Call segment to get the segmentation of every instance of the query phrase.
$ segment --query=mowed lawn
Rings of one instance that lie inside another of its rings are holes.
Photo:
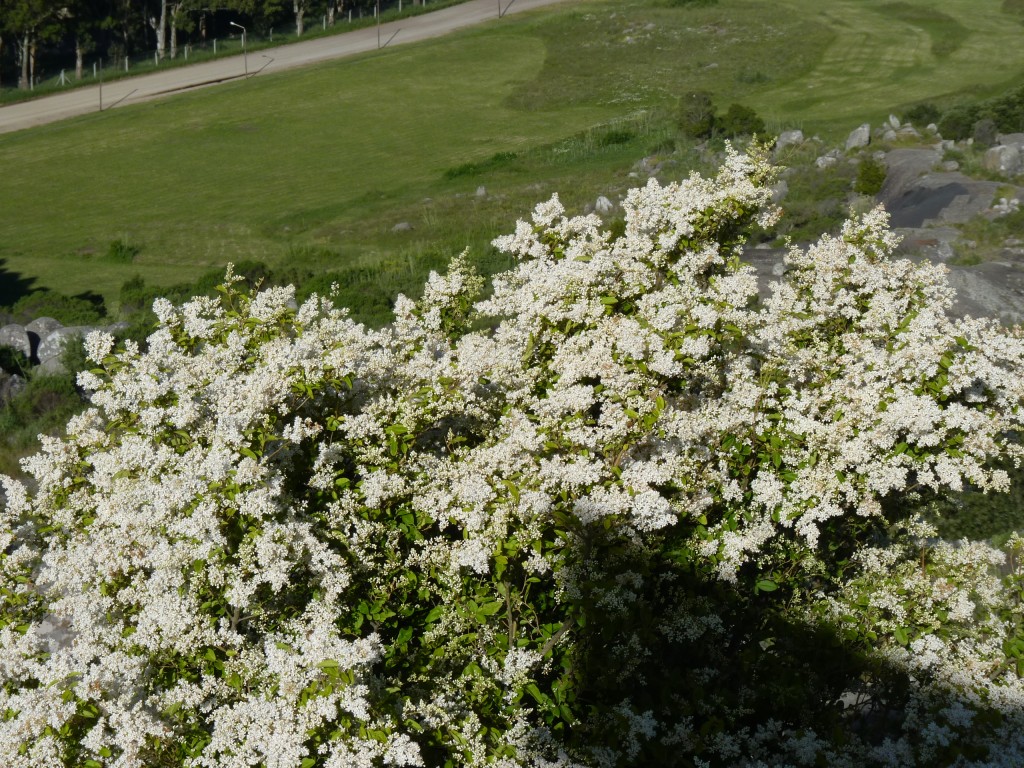
[[[921,0],[917,3],[874,0],[722,0],[708,7],[664,0],[577,0],[444,38],[298,71],[279,73],[0,137],[0,267],[66,292],[97,291],[113,301],[122,282],[136,274],[157,285],[183,282],[212,267],[249,258],[319,270],[408,258],[432,249],[479,248],[553,190],[575,204],[626,188],[631,163],[666,142],[656,126],[622,143],[579,142],[587,130],[644,112],[665,126],[680,94],[697,89],[709,91],[722,111],[734,101],[756,108],[774,130],[796,127],[839,141],[851,128],[923,100],[945,103],[995,92],[1018,82],[1024,67],[1024,26],[993,0]],[[130,262],[109,256],[111,241],[121,241],[139,250]],[[483,163],[476,173],[452,173],[465,163]],[[514,162],[487,164],[497,154]]]

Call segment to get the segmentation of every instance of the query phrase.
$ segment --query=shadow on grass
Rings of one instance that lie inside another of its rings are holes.
[[[32,284],[36,282],[35,278],[25,277],[6,268],[4,260],[0,259],[0,307],[9,307],[35,290]]]

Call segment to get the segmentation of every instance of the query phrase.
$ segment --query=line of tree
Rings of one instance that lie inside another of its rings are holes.
[[[176,58],[184,44],[199,43],[231,31],[230,21],[243,23],[250,32],[259,33],[293,24],[297,35],[303,35],[306,15],[321,14],[333,26],[335,19],[350,13],[372,13],[379,0],[213,0],[106,0],[0,0],[0,86],[10,86],[15,80],[20,89],[29,89],[36,81],[37,63],[43,60],[74,62],[75,79],[83,78],[86,57],[109,60],[156,51],[158,59]],[[424,0],[408,0],[409,4],[418,5]],[[395,3],[380,2],[385,8]]]

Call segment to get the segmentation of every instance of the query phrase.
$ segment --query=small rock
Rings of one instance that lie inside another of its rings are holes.
[[[920,138],[921,134],[911,125],[907,125],[900,128],[897,132],[897,137],[905,137]]]
[[[959,164],[957,161],[949,160],[950,161],[945,161],[940,164],[940,170],[947,172],[954,172],[959,170]]]
[[[938,126],[934,123],[929,123],[926,127],[926,131],[937,136],[938,134]]]
[[[1020,206],[1020,201],[1016,198],[1008,199],[1003,197],[992,208],[993,213],[997,216],[1004,216],[1018,211]]]
[[[24,378],[20,375],[0,371],[0,404],[6,404],[10,402],[25,388],[26,382]]]
[[[818,157],[815,162],[816,166],[820,169],[825,169],[834,166],[838,162],[836,158],[829,155],[823,155],[825,156]]]
[[[780,134],[776,141],[774,149],[776,153],[789,146],[802,144],[804,141],[804,136],[801,130],[789,130]]]
[[[392,233],[404,232],[413,230],[413,226],[408,222],[403,221],[396,224],[391,228]]]
[[[868,145],[870,141],[870,124],[865,123],[855,129],[849,134],[845,147],[847,151],[857,148],[863,147]]]
[[[888,121],[889,125],[895,130],[898,130],[901,126],[901,122],[899,118],[894,115],[890,114]]]
[[[595,202],[594,209],[598,214],[607,214],[613,211],[615,206],[606,196],[599,196]]]
[[[784,178],[771,187],[771,198],[773,203],[778,204],[782,202],[788,194],[789,190],[788,183]]]
[[[475,193],[477,198],[482,198],[487,196],[487,191],[485,186],[479,186]]]
[[[882,135],[882,140],[888,142],[894,142],[897,138],[897,134],[894,130],[890,129],[886,129]]]
[[[955,140],[942,140],[940,144],[940,148],[945,151],[954,149],[956,144]]]

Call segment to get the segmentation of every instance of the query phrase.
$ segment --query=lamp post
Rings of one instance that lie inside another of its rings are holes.
[[[231,20],[229,24],[242,30],[242,41],[243,53],[244,69],[246,78],[248,74],[247,63],[246,38],[246,31],[245,27]]]

